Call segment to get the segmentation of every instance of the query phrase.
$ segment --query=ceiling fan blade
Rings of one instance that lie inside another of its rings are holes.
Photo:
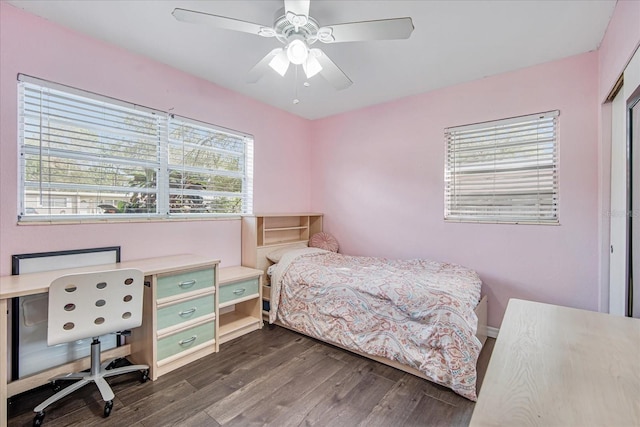
[[[320,64],[322,68],[319,72],[332,86],[338,90],[344,89],[348,87],[353,83],[343,71],[323,52],[319,49],[311,49],[311,54],[314,55],[317,60]]]
[[[301,16],[309,17],[310,0],[284,0],[285,10],[286,14],[290,12],[296,15]]]
[[[320,28],[318,32],[318,39],[325,43],[349,42],[375,40],[382,40],[405,39],[409,38],[414,28],[411,17],[404,18],[398,18],[369,21],[355,22],[331,25]]]
[[[242,32],[259,35],[267,37],[275,35],[271,28],[261,25],[249,22],[226,17],[209,14],[207,13],[178,8],[174,8],[172,14],[178,21],[197,24],[203,24],[218,28]]]
[[[265,73],[269,68],[269,63],[284,49],[278,48],[273,50],[263,57],[249,72],[246,79],[247,83],[256,83]]]

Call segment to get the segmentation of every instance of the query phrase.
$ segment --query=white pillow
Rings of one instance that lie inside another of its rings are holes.
[[[284,254],[288,252],[302,248],[307,247],[307,244],[300,244],[302,245],[286,246],[274,250],[270,252],[266,255],[267,259],[274,263],[278,263]]]

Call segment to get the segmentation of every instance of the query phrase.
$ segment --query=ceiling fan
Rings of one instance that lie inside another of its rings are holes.
[[[310,78],[319,73],[334,87],[339,90],[349,87],[352,83],[348,76],[319,48],[310,48],[315,42],[334,43],[380,40],[408,39],[414,28],[410,17],[346,23],[322,26],[309,15],[310,0],[284,0],[284,7],[276,12],[273,26],[267,26],[232,18],[179,8],[174,9],[172,14],[178,21],[208,25],[219,28],[249,33],[265,37],[274,37],[285,46],[271,51],[256,64],[248,73],[247,82],[256,83],[270,67],[284,77],[291,63],[302,66],[306,77]]]

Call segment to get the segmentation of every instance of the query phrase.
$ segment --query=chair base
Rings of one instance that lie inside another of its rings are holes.
[[[51,379],[52,383],[58,380],[76,380],[78,381],[59,391],[34,408],[34,412],[37,414],[34,420],[34,425],[41,425],[44,417],[44,411],[47,407],[86,385],[92,382],[96,384],[105,403],[105,418],[111,411],[112,401],[115,396],[111,388],[104,378],[137,371],[142,371],[142,377],[141,379],[144,383],[148,378],[149,365],[132,365],[111,369],[107,369],[113,359],[100,363],[100,342],[97,338],[93,338],[91,349],[91,367],[90,372],[72,373],[55,377]]]

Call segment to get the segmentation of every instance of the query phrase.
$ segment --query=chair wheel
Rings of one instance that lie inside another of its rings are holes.
[[[56,393],[61,390],[62,387],[60,385],[57,381],[52,381],[51,384],[52,389],[54,393]]]
[[[111,400],[105,402],[104,413],[104,417],[106,418],[107,416],[108,418],[111,413],[113,406],[113,401]]]
[[[141,380],[140,378],[141,383],[144,383],[149,380],[149,369],[148,369],[141,371]]]
[[[39,411],[41,412],[37,413],[35,417],[34,416],[33,425],[34,427],[38,427],[42,425],[44,420],[45,415],[44,411]]]

